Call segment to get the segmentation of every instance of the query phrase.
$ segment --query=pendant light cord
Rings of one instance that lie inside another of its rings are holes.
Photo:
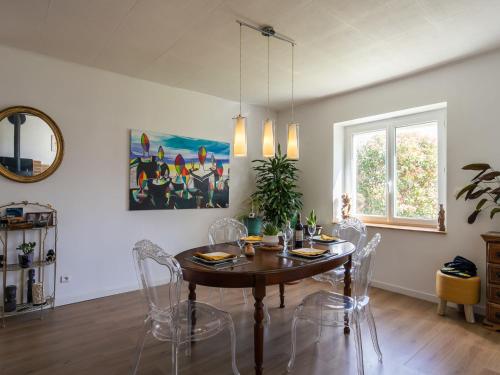
[[[294,123],[294,44],[291,44],[291,65],[292,69],[291,88],[291,111],[292,123]]]
[[[239,88],[240,106],[240,117],[242,114],[241,115],[242,111],[242,24],[240,24],[240,48],[239,52],[240,66],[240,75]]]
[[[267,116],[269,120],[270,114],[270,38],[271,37],[267,36],[267,74],[268,93],[267,104]]]

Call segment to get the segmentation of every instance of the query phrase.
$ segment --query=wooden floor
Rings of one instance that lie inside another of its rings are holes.
[[[43,374],[88,375],[129,373],[137,336],[145,312],[142,297],[137,291],[82,303],[64,306],[47,313],[43,321],[28,315],[8,319],[6,328],[0,330],[0,375]],[[500,375],[500,334],[488,331],[479,324],[471,325],[466,323],[456,310],[450,309],[447,317],[436,316],[436,305],[408,297],[373,288],[372,295],[375,318],[378,326],[380,343],[384,357],[383,365],[378,362],[373,350],[366,325],[362,325],[366,373],[398,375],[413,374],[461,374]],[[320,345],[314,343],[315,335],[313,327],[304,323],[298,330],[298,353],[294,374],[355,374],[355,356],[353,338],[342,334],[342,329],[325,329]],[[269,288],[266,300],[270,308],[271,324],[266,330],[264,374],[284,374],[289,355],[291,315],[302,296],[326,285],[309,280],[294,286],[286,286],[286,309],[279,309],[278,287]],[[181,374],[212,375],[230,374],[229,336],[223,335],[194,345],[191,358],[182,356],[180,363]],[[226,290],[223,308],[232,313],[237,329],[237,362],[242,375],[253,374],[253,305],[244,305],[241,290]],[[146,344],[139,374],[170,374],[170,345],[149,339]],[[203,287],[198,287],[198,298],[205,301],[211,297],[218,304],[218,295]]]

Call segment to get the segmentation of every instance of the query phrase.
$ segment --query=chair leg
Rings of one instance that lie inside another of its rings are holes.
[[[178,349],[179,345],[174,342],[172,342],[172,374],[174,375],[178,375]]]
[[[245,288],[242,289],[245,306],[246,305],[248,304],[247,291]]]
[[[360,326],[360,317],[358,311],[354,311],[354,312],[351,316],[351,321],[354,320],[353,323],[355,330],[356,357],[357,359],[357,369],[358,375],[364,375],[364,368],[363,351],[362,338]]]
[[[447,300],[441,299],[440,298],[437,311],[438,315],[444,316],[446,313]]]
[[[271,319],[268,307],[265,303],[264,305],[264,312],[265,316],[264,317],[265,323],[269,325],[271,323]]]
[[[295,315],[292,322],[291,343],[291,354],[290,359],[287,366],[287,372],[291,372],[292,368],[293,370],[296,354],[296,331],[298,320],[298,319]]]
[[[136,375],[138,370],[143,349],[146,337],[149,333],[150,332],[149,325],[149,318],[147,318],[144,323],[144,327],[143,327],[138,339],[135,353],[132,371],[132,375]]]
[[[320,308],[320,322],[318,325],[318,333],[316,341],[316,343],[319,343],[321,339],[323,327],[323,305],[321,305]]]
[[[373,346],[380,362],[382,362],[382,353],[379,345],[377,331],[375,321],[370,307],[369,304],[366,307],[366,313]]]
[[[474,311],[473,310],[473,305],[464,305],[464,309],[466,321],[469,323],[475,323]]]
[[[219,288],[219,292],[220,304],[223,305],[224,296],[224,292],[222,288]]]
[[[236,336],[235,331],[234,324],[230,324],[232,325],[229,325],[230,338],[231,352],[231,360],[233,375],[240,375],[236,362]]]

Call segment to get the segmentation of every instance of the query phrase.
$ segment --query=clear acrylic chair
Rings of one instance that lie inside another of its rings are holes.
[[[226,330],[230,333],[231,364],[233,375],[239,375],[236,363],[236,342],[234,325],[230,314],[207,304],[195,301],[180,300],[182,280],[182,271],[176,259],[148,240],[143,240],[135,244],[133,251],[138,277],[147,301],[148,311],[144,323],[143,329],[138,340],[132,372],[133,375],[137,373],[146,337],[150,334],[159,341],[171,343],[172,353],[172,374],[178,375],[178,357],[179,349],[182,345],[186,345],[186,352],[189,356],[191,352],[191,342],[199,341],[210,338]]]
[[[210,225],[208,234],[209,236],[209,244],[213,245],[221,243],[236,242],[240,238],[248,236],[248,231],[245,225],[236,219],[226,217],[217,220]],[[264,306],[265,314],[265,318],[267,322],[270,322],[270,317],[267,306]],[[243,288],[243,296],[245,304],[249,303],[246,290]],[[219,287],[220,302],[223,303],[223,289]]]
[[[295,310],[292,323],[292,332],[291,355],[287,368],[289,372],[293,369],[296,353],[296,331],[298,322],[302,320],[318,325],[318,332],[317,341],[320,342],[322,327],[344,327],[347,316],[350,326],[354,327],[358,375],[364,374],[363,354],[360,324],[362,320],[367,319],[374,348],[379,360],[382,361],[382,355],[378,341],[376,326],[369,302],[369,286],[372,275],[375,252],[381,237],[377,232],[365,247],[359,253],[357,257],[353,262],[355,266],[353,273],[353,297],[323,290],[312,294],[304,298],[302,302]]]
[[[356,257],[359,252],[363,249],[366,243],[367,235],[367,229],[365,223],[354,217],[350,217],[343,220],[334,227],[332,234],[355,245],[356,247],[353,257]],[[328,282],[334,286],[339,283],[343,282],[344,276],[344,267],[342,266],[318,275],[313,276],[314,280],[322,282]]]

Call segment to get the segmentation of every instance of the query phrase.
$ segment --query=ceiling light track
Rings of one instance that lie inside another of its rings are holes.
[[[261,33],[264,36],[269,37],[273,37],[291,44],[292,46],[296,45],[296,42],[292,39],[286,36],[276,32],[272,26],[262,26],[251,24],[247,22],[239,20],[235,21],[242,26],[244,26],[257,31]]]

